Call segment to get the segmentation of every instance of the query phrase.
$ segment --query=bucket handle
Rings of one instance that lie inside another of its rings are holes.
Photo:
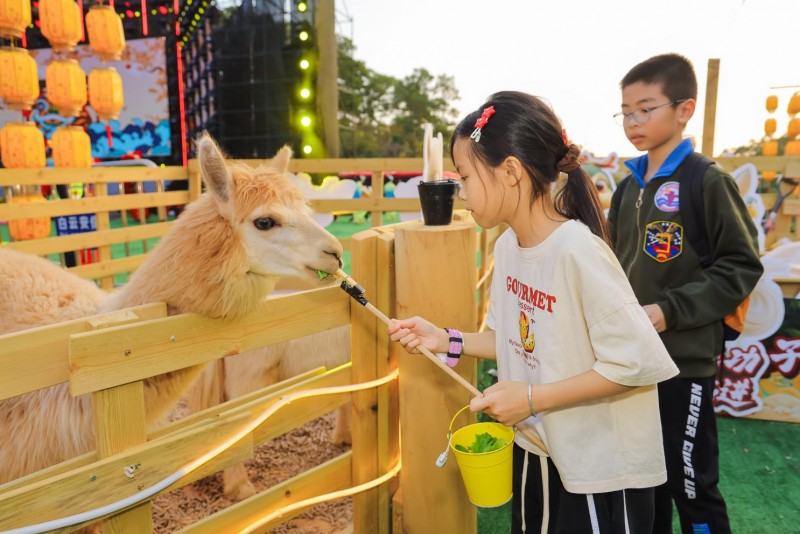
[[[445,450],[437,457],[436,464],[437,467],[441,468],[445,465],[451,445],[451,441],[453,433],[452,430],[454,423],[456,419],[462,412],[470,407],[470,405],[467,405],[462,408],[458,410],[451,420],[448,430],[447,437],[447,445]]]
[[[456,413],[451,420],[448,431],[448,441],[450,440],[449,439],[452,435],[452,430],[454,423],[456,419],[462,412],[470,407],[470,405],[467,405],[462,408],[456,412]]]

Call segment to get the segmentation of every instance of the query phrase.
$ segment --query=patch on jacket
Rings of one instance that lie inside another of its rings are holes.
[[[656,207],[660,210],[666,212],[677,212],[679,209],[679,183],[674,181],[667,182],[660,186],[655,195],[654,202]]]
[[[655,221],[647,224],[645,231],[644,251],[648,256],[661,263],[671,260],[678,256],[682,251],[684,229],[681,225],[671,221]]]

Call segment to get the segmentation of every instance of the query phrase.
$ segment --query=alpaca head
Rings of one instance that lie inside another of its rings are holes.
[[[270,164],[254,169],[244,165],[227,162],[214,140],[206,134],[198,142],[197,153],[203,179],[220,215],[238,237],[244,251],[242,259],[248,276],[271,278],[293,277],[319,284],[317,270],[333,273],[341,267],[342,247],[336,238],[315,222],[305,197],[286,174],[292,151],[287,147],[282,148]]]

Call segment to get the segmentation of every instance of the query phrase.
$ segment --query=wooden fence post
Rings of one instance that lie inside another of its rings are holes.
[[[452,453],[443,469],[435,467],[435,460],[447,445],[446,435],[451,418],[459,409],[468,404],[473,395],[421,355],[414,355],[401,351],[399,357],[400,379],[400,425],[402,437],[402,467],[400,480],[402,491],[402,527],[404,533],[421,534],[432,532],[475,533],[477,526],[476,509],[468,500],[457,464]],[[398,317],[422,316],[440,326],[458,328],[470,332],[476,329],[476,227],[473,221],[458,221],[446,226],[424,226],[420,223],[397,226],[395,233],[396,304]],[[474,384],[476,376],[476,361],[465,357],[456,370]],[[455,425],[456,429],[475,420],[473,415],[460,415]]]
[[[99,391],[93,393],[93,402],[97,458],[102,459],[147,441],[143,381],[140,380],[123,385]],[[152,532],[152,506],[148,500],[110,518],[103,522],[103,530],[105,534],[135,532],[145,534]],[[131,315],[123,319],[93,319],[89,321],[90,326],[95,330],[137,321],[138,317]]]

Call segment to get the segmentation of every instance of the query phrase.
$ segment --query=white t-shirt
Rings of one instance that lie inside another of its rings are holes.
[[[666,476],[656,383],[677,375],[678,371],[633,292],[622,269],[610,248],[579,221],[567,221],[538,245],[531,248],[520,248],[515,232],[510,229],[499,238],[495,247],[495,264],[487,325],[495,331],[499,380],[520,381],[535,384],[551,383],[572,377],[592,369],[610,381],[629,386],[643,386],[623,394],[563,409],[540,413],[516,426],[535,429],[546,445],[566,490],[573,493],[600,493],[623,489],[652,487],[666,482]],[[543,453],[518,431],[515,442],[530,452]]]

